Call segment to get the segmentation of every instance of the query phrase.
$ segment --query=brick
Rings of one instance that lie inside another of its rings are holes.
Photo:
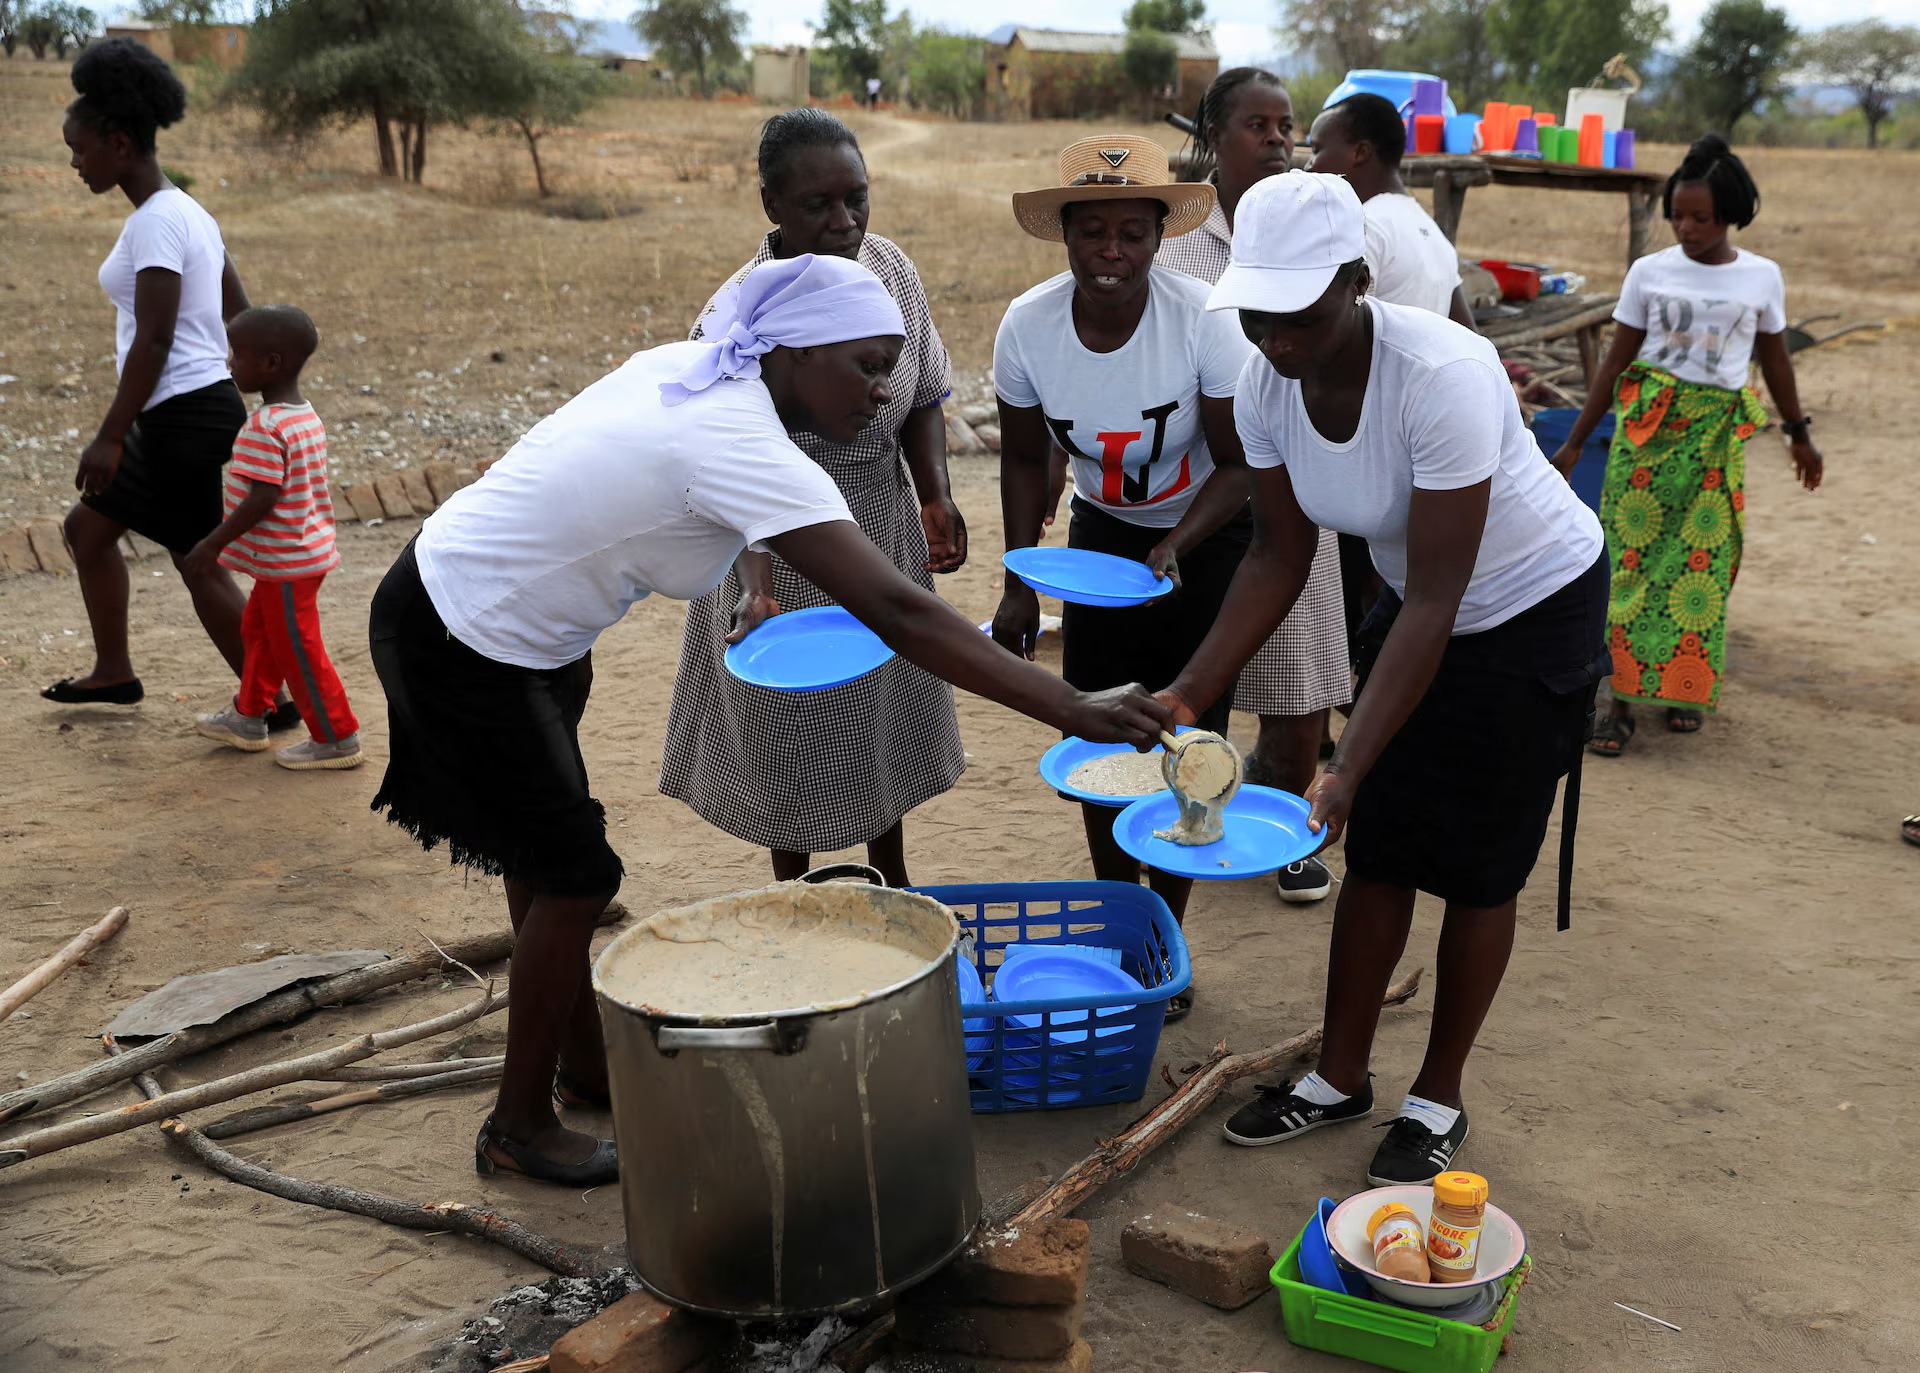
[[[1080,1301],[1084,1293],[1090,1252],[1090,1232],[1085,1221],[1070,1218],[1025,1225],[1016,1230],[983,1231],[946,1269],[902,1296],[902,1304],[1033,1306],[1070,1306]]]
[[[47,518],[32,521],[28,527],[30,543],[42,571],[68,573],[75,571],[75,567],[66,543],[62,526],[58,520]]]
[[[336,524],[356,521],[358,517],[345,484],[338,481],[330,483],[329,491]]]
[[[415,469],[404,469],[397,474],[410,501],[416,511],[422,515],[431,513],[438,505],[424,473]]]
[[[1121,1243],[1123,1263],[1132,1271],[1220,1309],[1233,1310],[1248,1304],[1268,1289],[1273,1256],[1268,1242],[1255,1232],[1239,1226],[1182,1212],[1161,1216],[1145,1216],[1130,1223],[1123,1232]]]
[[[993,1358],[1029,1361],[1063,1357],[1078,1337],[1084,1314],[1084,1302],[1066,1306],[948,1306],[933,1304],[900,1305],[895,1312],[895,1336],[902,1343],[925,1350],[952,1352]]]
[[[437,460],[428,463],[423,471],[436,507],[444,503],[457,491],[477,480],[477,474],[469,468],[460,467],[447,460]]]
[[[1086,1341],[1076,1341],[1062,1357],[1038,1360],[1011,1360],[915,1349],[896,1345],[889,1354],[886,1366],[894,1373],[1091,1373],[1092,1350]]]
[[[23,572],[38,571],[40,565],[32,546],[27,525],[22,524],[12,526],[0,531],[0,570]]]
[[[549,1373],[683,1373],[701,1366],[722,1338],[718,1324],[697,1314],[665,1305],[646,1293],[637,1291],[566,1334],[551,1347]]]
[[[352,517],[364,523],[387,518],[373,486],[366,481],[345,486],[339,489],[348,502]]]
[[[500,460],[498,456],[477,461],[475,468],[476,480],[485,473]]]
[[[387,519],[405,519],[414,517],[416,512],[403,484],[397,474],[389,473],[377,477],[372,481],[373,492]]]
[[[949,451],[957,455],[976,454],[984,451],[984,446],[972,427],[956,414],[948,414],[945,419]]]

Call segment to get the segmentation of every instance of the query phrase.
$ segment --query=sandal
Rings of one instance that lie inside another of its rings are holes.
[[[479,1130],[475,1146],[475,1171],[482,1175],[506,1174],[576,1187],[592,1187],[610,1184],[618,1180],[617,1146],[613,1140],[599,1139],[593,1154],[578,1164],[563,1164],[544,1158],[525,1145],[498,1132],[491,1115]],[[498,1149],[509,1161],[504,1164],[497,1161],[488,1153],[489,1146]]]
[[[1183,1019],[1192,1011],[1194,1003],[1194,990],[1190,984],[1188,989],[1169,998],[1166,1004],[1165,1023],[1170,1024]]]
[[[1670,732],[1678,734],[1689,734],[1699,732],[1704,722],[1704,713],[1698,710],[1675,708],[1669,708],[1667,712],[1667,726]]]
[[[1920,814],[1916,814],[1904,818],[1901,823],[1901,838],[1908,843],[1920,848]]]
[[[1634,717],[1609,713],[1597,722],[1592,735],[1587,744],[1588,750],[1603,757],[1618,757],[1625,749],[1635,732],[1636,726]]]
[[[556,1072],[553,1094],[557,1102],[566,1108],[610,1111],[612,1106],[609,1089],[604,1086],[595,1087],[569,1073],[563,1068]]]
[[[62,704],[99,704],[132,705],[141,702],[144,697],[143,683],[137,677],[125,682],[105,686],[87,687],[78,686],[76,677],[67,677],[44,688],[39,692],[43,698]]]

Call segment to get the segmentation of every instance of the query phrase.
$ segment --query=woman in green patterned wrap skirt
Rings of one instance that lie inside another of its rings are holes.
[[[1797,476],[1808,491],[1818,488],[1824,465],[1799,402],[1785,337],[1784,286],[1776,264],[1730,244],[1729,230],[1752,222],[1760,197],[1744,167],[1717,135],[1699,139],[1666,185],[1662,205],[1679,243],[1632,264],[1616,308],[1614,338],[1587,404],[1553,463],[1566,475],[1609,404],[1615,403],[1618,422],[1605,473],[1600,512],[1612,568],[1609,614],[1613,707],[1589,745],[1598,754],[1617,757],[1634,734],[1634,703],[1664,707],[1670,731],[1697,732],[1706,711],[1717,710],[1725,668],[1727,606],[1743,549],[1745,444],[1769,419],[1747,378],[1756,359],[1783,419]]]

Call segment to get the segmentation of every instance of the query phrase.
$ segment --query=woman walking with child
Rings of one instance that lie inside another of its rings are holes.
[[[722,653],[773,614],[834,603],[831,598],[772,553],[745,552],[724,584],[689,604],[659,780],[663,794],[682,800],[711,824],[770,851],[775,879],[796,879],[811,866],[811,855],[865,843],[869,860],[893,885],[907,886],[903,819],[910,810],[952,788],[965,766],[952,689],[907,660],[896,659],[857,681],[821,693],[780,693],[739,681],[723,670]],[[868,231],[869,191],[866,167],[853,133],[825,110],[804,108],[773,116],[762,131],[759,160],[763,208],[775,227],[734,282],[762,263],[816,253],[854,260],[876,274],[901,309],[907,340],[890,379],[891,397],[873,423],[846,444],[801,431],[790,438],[834,480],[864,533],[904,575],[931,592],[932,574],[955,571],[967,558],[966,526],[949,492],[943,407],[950,386],[950,364],[914,266],[895,244]],[[691,332],[699,340],[727,286]]]
[[[1602,756],[1619,756],[1635,734],[1634,703],[1665,707],[1668,728],[1677,734],[1698,732],[1706,712],[1717,709],[1725,673],[1726,607],[1743,556],[1745,443],[1767,423],[1767,413],[1748,383],[1750,362],[1756,359],[1779,411],[1796,475],[1808,492],[1819,488],[1825,468],[1799,397],[1787,344],[1783,278],[1775,262],[1732,245],[1730,231],[1751,224],[1761,197],[1745,166],[1718,134],[1698,139],[1665,186],[1662,208],[1679,242],[1631,265],[1614,314],[1614,338],[1582,412],[1553,463],[1569,475],[1585,442],[1610,404],[1619,415],[1603,486],[1601,512],[1611,563],[1609,626],[1612,708],[1588,746]]]

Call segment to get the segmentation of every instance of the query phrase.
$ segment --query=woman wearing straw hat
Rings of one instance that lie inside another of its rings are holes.
[[[708,341],[672,344],[641,352],[540,423],[482,477],[430,516],[377,591],[371,613],[372,657],[389,701],[391,760],[374,804],[429,848],[446,841],[453,861],[503,877],[516,938],[505,1065],[497,1105],[476,1139],[476,1168],[583,1187],[617,1176],[614,1143],[564,1128],[553,1110],[557,1073],[574,1101],[606,1104],[605,1064],[588,976],[588,947],[597,917],[621,883],[623,863],[607,841],[603,809],[590,793],[577,733],[592,681],[591,650],[598,636],[648,594],[687,599],[711,591],[746,546],[770,548],[866,623],[900,653],[950,681],[1078,734],[1145,745],[1166,724],[1167,712],[1135,686],[1089,696],[993,648],[970,622],[904,576],[860,532],[833,481],[786,437],[794,429],[849,443],[888,402],[905,330],[898,304],[868,269],[835,257],[802,256],[757,267],[717,303]]]
[[[723,585],[689,605],[661,765],[661,793],[683,801],[709,823],[771,852],[774,877],[788,881],[809,870],[812,854],[866,844],[869,862],[897,886],[908,885],[904,838],[905,814],[953,787],[966,766],[953,695],[949,685],[899,658],[845,686],[821,693],[784,693],[741,682],[722,669],[722,653],[773,614],[830,604],[829,597],[774,555],[748,552]],[[759,158],[762,204],[776,226],[739,276],[763,262],[819,252],[858,261],[879,276],[902,310],[907,340],[890,381],[893,397],[855,441],[845,444],[800,431],[789,437],[835,481],[864,534],[907,576],[930,592],[933,573],[951,573],[966,562],[966,528],[949,490],[943,402],[950,388],[951,367],[915,267],[897,245],[866,230],[869,206],[867,169],[852,131],[825,110],[804,108],[773,116],[762,131]]]
[[[995,381],[1002,431],[1001,481],[1008,549],[1037,545],[1049,504],[1049,454],[1055,442],[1070,456],[1075,476],[1069,544],[1144,562],[1177,580],[1176,593],[1148,606],[1117,609],[1065,606],[1063,676],[1080,689],[1094,690],[1131,681],[1165,687],[1204,637],[1251,535],[1246,474],[1233,422],[1234,390],[1250,348],[1230,318],[1206,314],[1207,285],[1182,273],[1154,270],[1154,255],[1164,240],[1203,224],[1216,201],[1213,187],[1174,182],[1163,147],[1138,135],[1114,134],[1076,141],[1061,152],[1059,185],[1013,197],[1016,220],[1028,234],[1065,245],[1069,269],[1012,302],[995,342]],[[996,641],[1031,658],[1040,618],[1037,596],[1011,573],[992,626]],[[1141,866],[1114,842],[1111,809],[1090,805],[1082,807],[1093,868],[1100,879],[1139,882]],[[1148,882],[1180,917],[1192,883],[1149,869]],[[1202,718],[1206,727],[1225,730],[1231,706],[1229,691]],[[1185,998],[1169,1010],[1179,1015],[1192,1003]]]
[[[1238,387],[1236,417],[1254,479],[1255,539],[1205,643],[1162,697],[1184,722],[1217,698],[1295,602],[1306,580],[1315,524],[1365,536],[1386,586],[1360,633],[1361,690],[1337,750],[1309,791],[1312,829],[1345,841],[1346,871],[1335,913],[1320,1064],[1300,1083],[1265,1089],[1226,1125],[1230,1142],[1260,1146],[1372,1113],[1369,1060],[1383,992],[1408,939],[1417,890],[1444,900],[1434,1015],[1425,1060],[1367,1172],[1373,1185],[1424,1183],[1449,1168],[1468,1131],[1460,1090],[1463,1067],[1502,978],[1515,934],[1516,900],[1539,855],[1560,778],[1576,766],[1606,658],[1607,561],[1598,522],[1555,474],[1526,429],[1494,348],[1478,335],[1427,311],[1370,300],[1362,204],[1344,178],[1295,171],[1259,183],[1240,201],[1229,264],[1208,307],[1240,322],[1257,349]],[[1573,776],[1561,851],[1563,923],[1577,772]]]
[[[1301,794],[1312,780],[1331,709],[1350,702],[1352,678],[1344,622],[1340,555],[1335,534],[1321,530],[1308,583],[1294,609],[1241,674],[1234,688],[1233,707],[1259,716],[1259,735],[1246,767],[1246,781]],[[1199,230],[1162,244],[1155,265],[1180,271],[1212,285],[1229,265],[1233,217],[1244,193],[1261,180],[1289,171],[1294,148],[1294,117],[1290,97],[1280,78],[1258,67],[1239,67],[1222,72],[1208,87],[1197,110],[1193,137],[1198,151],[1213,158],[1218,202]],[[1318,857],[1306,857],[1275,874],[1279,899],[1298,904],[1322,900],[1331,892],[1332,874]]]

